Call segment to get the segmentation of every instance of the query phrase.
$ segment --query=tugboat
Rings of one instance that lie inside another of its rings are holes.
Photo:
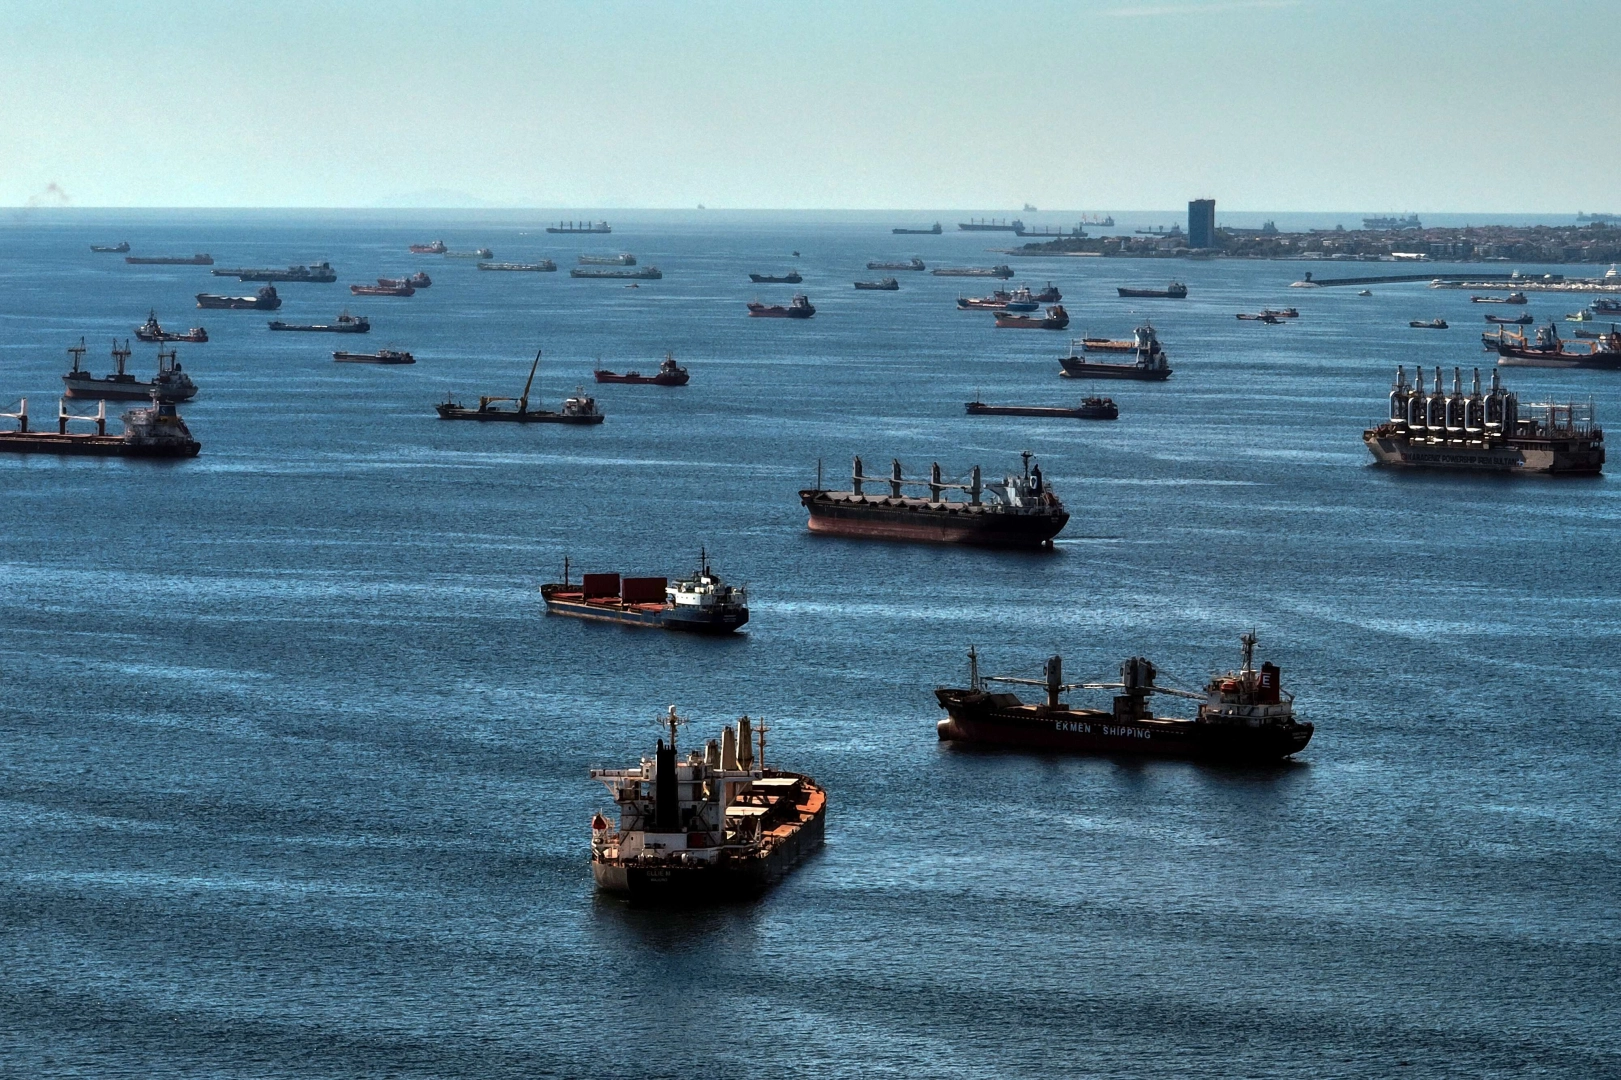
[[[796,269],[787,274],[778,276],[754,273],[749,274],[752,283],[788,283],[797,284],[803,281],[802,276]]]
[[[1050,330],[1063,330],[1069,326],[1069,316],[1061,304],[1047,307],[1046,316],[1036,316],[1003,311],[999,311],[994,314],[995,326],[999,328],[1016,328]]]
[[[390,280],[380,278],[377,285],[350,285],[352,295],[409,297],[414,295],[416,289],[407,282],[395,280],[387,284],[383,283]]]
[[[334,351],[332,355],[335,362],[362,363],[392,365],[415,364],[414,356],[410,352],[395,350],[383,349],[373,353],[359,353],[344,351]]]
[[[709,568],[706,553],[701,551],[699,569],[692,575],[669,584],[664,577],[621,578],[619,574],[584,574],[579,585],[569,583],[569,560],[564,558],[564,582],[544,584],[539,588],[549,613],[635,626],[708,633],[731,633],[741,628],[749,619],[746,589],[728,585]]]
[[[1038,465],[1032,468],[1030,452],[1023,452],[1024,472],[989,485],[982,484],[980,467],[973,466],[968,483],[944,481],[937,461],[928,479],[904,479],[900,462],[894,460],[889,477],[865,476],[860,457],[855,457],[850,491],[823,490],[819,467],[817,487],[798,492],[809,515],[809,531],[849,537],[1010,547],[1048,547],[1070,518],[1061,501],[1046,486]],[[927,499],[902,495],[904,487],[928,487]],[[944,494],[952,489],[968,493],[968,502],[950,502]],[[866,494],[865,484],[888,485],[887,494]],[[993,502],[982,502],[983,494],[991,495]]]
[[[1132,342],[1125,343],[1136,359],[1131,363],[1109,363],[1090,360],[1083,353],[1099,348],[1100,339],[1083,339],[1079,344],[1072,341],[1070,355],[1060,358],[1062,376],[1073,378],[1100,378],[1163,381],[1173,372],[1151,324],[1146,324],[1137,328]],[[1103,340],[1102,344],[1110,347],[1107,351],[1123,351],[1111,348],[1117,343]]]
[[[124,370],[131,353],[127,343],[121,348],[114,340],[111,352],[115,365],[115,372],[100,380],[81,368],[82,356],[87,350],[82,337],[80,344],[67,350],[73,358],[71,370],[63,376],[65,398],[123,401],[155,400],[172,403],[188,400],[196,395],[198,388],[177,362],[175,353],[158,350],[159,366],[157,374],[150,382],[143,382]]]
[[[1448,329],[1448,323],[1443,319],[1437,318],[1427,321],[1411,320],[1408,325],[1412,328],[1441,329],[1441,330]]]
[[[1528,303],[1526,295],[1522,292],[1510,292],[1506,297],[1472,295],[1470,299],[1472,303],[1523,305]]]
[[[206,343],[209,339],[205,328],[195,326],[182,333],[166,332],[156,320],[155,311],[150,311],[148,321],[135,329],[136,338],[145,342],[175,342]]]
[[[323,262],[308,266],[291,266],[285,269],[216,269],[210,272],[215,276],[235,276],[241,281],[328,283],[335,282],[338,278],[329,263]]]
[[[964,403],[967,415],[990,415],[1085,419],[1090,420],[1114,420],[1118,418],[1118,407],[1110,398],[1093,396],[1082,399],[1079,405],[1074,407],[1052,406],[1007,406],[987,405],[978,400]]]
[[[674,361],[673,354],[667,353],[656,374],[649,376],[643,375],[636,371],[630,371],[620,374],[601,369],[595,370],[593,374],[598,383],[650,384],[664,386],[685,386],[689,380],[689,372]]]
[[[365,316],[352,316],[342,311],[333,324],[292,324],[280,321],[269,321],[269,329],[273,331],[289,331],[367,334],[370,329],[369,319]]]
[[[1005,264],[999,264],[990,268],[965,267],[951,268],[938,268],[930,272],[934,276],[963,277],[986,277],[1004,279],[1008,279],[1014,276],[1010,267]]]
[[[449,398],[435,407],[440,419],[527,423],[556,423],[582,425],[601,424],[605,417],[596,407],[594,399],[577,391],[576,396],[565,399],[561,411],[529,410],[528,397],[541,356],[538,350],[522,395],[515,399],[507,397],[481,397],[477,409],[466,408]],[[498,402],[515,401],[518,408],[512,410],[496,407]]]
[[[273,285],[264,285],[252,296],[226,296],[201,293],[195,295],[198,308],[217,309],[245,309],[274,310],[279,308],[282,302]]]
[[[826,792],[808,776],[765,766],[765,724],[752,725],[749,716],[722,730],[722,738],[680,760],[677,755],[677,729],[686,722],[672,705],[660,724],[668,727],[669,742],[660,737],[654,756],[629,769],[590,769],[590,777],[606,786],[619,809],[617,827],[600,811],[592,817],[591,862],[596,887],[638,905],[672,905],[734,901],[757,897],[779,881],[824,843]],[[751,744],[757,735],[759,752]]]
[[[126,253],[130,251],[130,246],[127,241],[114,245],[90,245],[91,252],[99,253]]]
[[[1469,394],[1463,393],[1460,369],[1456,368],[1450,394],[1443,388],[1441,367],[1436,368],[1433,390],[1426,392],[1423,370],[1418,368],[1414,384],[1408,384],[1401,366],[1389,395],[1389,420],[1363,433],[1364,443],[1380,465],[1497,472],[1600,475],[1605,458],[1602,429],[1595,424],[1591,403],[1521,405],[1516,395],[1501,388],[1497,371],[1493,370],[1489,392],[1482,394],[1478,368]]]
[[[1560,338],[1557,325],[1552,323],[1538,330],[1534,344],[1528,343],[1524,334],[1500,330],[1494,335],[1483,335],[1483,343],[1499,353],[1498,365],[1503,366],[1621,370],[1621,335],[1604,335],[1588,340],[1581,345],[1567,342]]]
[[[1211,677],[1202,694],[1156,685],[1157,669],[1148,659],[1133,656],[1122,663],[1119,682],[1064,683],[1061,657],[1054,655],[1045,664],[1045,679],[979,676],[976,651],[969,650],[969,687],[936,689],[936,698],[948,715],[936,725],[940,740],[1090,753],[1145,755],[1252,762],[1278,761],[1306,748],[1315,726],[1294,717],[1292,695],[1280,689],[1280,669],[1268,661],[1257,670],[1252,664],[1256,635],[1252,632],[1242,635],[1243,657],[1242,668]],[[1156,693],[1200,702],[1193,719],[1153,716],[1147,699]],[[1075,689],[1116,689],[1112,711],[1071,707],[1060,698]],[[990,691],[988,683],[1043,686],[1047,695],[1044,703],[1024,703],[1015,694]]]
[[[877,281],[854,281],[854,288],[858,290],[887,291],[899,291],[898,279],[891,277],[887,277]]]
[[[1187,288],[1183,283],[1173,282],[1163,289],[1156,289],[1121,287],[1117,287],[1118,296],[1124,298],[1163,298],[1184,299],[1188,294]]]
[[[915,271],[924,271],[926,267],[925,263],[919,258],[915,256],[909,260],[904,262],[874,260],[867,263],[866,268],[870,270]]]
[[[554,272],[557,268],[555,262],[549,259],[544,259],[538,262],[530,263],[506,262],[479,262],[477,268],[481,271],[524,272]]]
[[[778,318],[807,319],[815,315],[816,310],[805,294],[796,294],[787,307],[780,305],[765,305],[757,301],[748,302],[747,306],[750,317],[763,318]]]
[[[17,430],[0,433],[0,452],[168,458],[197,456],[201,445],[194,439],[172,403],[154,401],[149,407],[132,409],[123,414],[124,433],[120,436],[106,435],[106,401],[99,402],[97,415],[87,416],[68,413],[63,402],[59,402],[58,432],[30,432],[26,398],[21,400],[18,411],[0,415],[17,420]],[[95,433],[69,433],[69,422],[95,423]]]
[[[426,244],[413,244],[409,245],[409,252],[416,254],[442,254],[446,253],[446,245],[440,240],[436,240]]]

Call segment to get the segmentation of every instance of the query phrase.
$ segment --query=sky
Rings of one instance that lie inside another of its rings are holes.
[[[249,2],[0,0],[0,205],[115,207],[364,207],[409,205],[586,208],[928,209],[1041,207],[1085,212],[1180,206],[1193,197],[1215,197],[1225,210],[1521,213],[1621,212],[1621,4],[1580,0],[1116,0],[996,3],[896,0],[771,3],[346,0]]]

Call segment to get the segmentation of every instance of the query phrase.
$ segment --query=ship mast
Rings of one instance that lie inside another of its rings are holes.
[[[669,746],[672,754],[675,752],[678,726],[689,722],[677,714],[676,708],[673,704],[668,707],[668,713],[658,721],[663,725],[667,725],[669,730]]]
[[[80,370],[81,360],[83,355],[87,350],[83,336],[78,346],[68,348],[67,350],[73,358],[72,371],[77,372]],[[114,347],[116,348],[116,338]]]
[[[1254,647],[1257,642],[1256,634],[1252,630],[1242,635],[1240,639],[1243,647],[1243,660],[1241,672],[1246,674],[1253,672],[1252,660]]]
[[[519,399],[519,412],[523,413],[527,411],[527,403],[529,392],[533,382],[541,355],[541,350],[537,350],[537,354],[533,363],[530,373],[523,392]]]

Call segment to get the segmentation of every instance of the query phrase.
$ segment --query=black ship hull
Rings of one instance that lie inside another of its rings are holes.
[[[935,692],[948,717],[938,722],[937,734],[940,740],[1061,752],[1132,755],[1243,762],[1276,762],[1305,748],[1314,730],[1312,725],[1295,722],[1256,728],[1164,718],[1119,719],[1104,711],[1020,705],[998,707],[992,700],[1001,696],[966,690],[941,688]]]
[[[1110,379],[1124,379],[1144,381],[1164,381],[1172,374],[1170,368],[1154,368],[1133,364],[1115,364],[1086,361],[1072,357],[1064,357],[1060,359],[1063,376],[1073,378]]]
[[[370,329],[369,322],[342,324],[290,324],[278,321],[271,321],[268,328],[273,331],[338,333],[359,334],[368,333]]]
[[[1177,291],[1168,290],[1140,289],[1117,287],[1118,296],[1122,298],[1149,298],[1172,299],[1185,299],[1187,294],[1185,290]]]
[[[556,598],[545,593],[547,586],[542,589],[547,613],[629,626],[682,631],[704,634],[731,634],[747,623],[749,615],[746,607],[704,612],[663,604],[608,604]]]
[[[827,493],[806,489],[799,493],[809,515],[808,527],[811,532],[845,537],[1012,548],[1038,548],[1049,544],[1068,522],[1068,512],[1060,510],[1020,514],[997,512],[987,506],[931,505],[920,499],[893,500],[870,496],[859,503],[847,498],[829,499]]]
[[[966,414],[973,415],[1017,416],[1101,420],[1113,420],[1118,418],[1118,407],[1106,398],[1104,404],[1085,404],[1073,407],[1015,406],[998,406],[972,402],[966,403]]]
[[[1363,432],[1365,444],[1380,465],[1400,467],[1510,473],[1531,473],[1576,476],[1596,476],[1602,473],[1605,455],[1602,439],[1545,439],[1531,438],[1484,442],[1413,439],[1403,434],[1374,429]]]
[[[593,874],[598,889],[621,897],[634,906],[680,906],[754,900],[788,875],[791,871],[823,845],[825,832],[825,808],[762,856],[724,861],[713,865],[687,865],[664,861],[609,862],[593,861]]]
[[[119,436],[86,434],[59,434],[48,432],[0,432],[0,452],[19,453],[43,453],[74,456],[106,456],[152,458],[186,458],[198,456],[201,444],[195,441],[155,443],[132,443]]]
[[[605,418],[602,413],[578,415],[542,411],[490,410],[471,409],[449,404],[441,404],[435,407],[441,419],[454,420],[469,420],[485,422],[540,423],[582,425],[601,424]]]

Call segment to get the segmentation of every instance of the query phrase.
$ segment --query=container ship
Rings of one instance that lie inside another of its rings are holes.
[[[106,401],[99,402],[97,415],[87,416],[67,413],[65,402],[59,402],[57,432],[30,431],[26,399],[22,399],[17,412],[0,414],[17,421],[16,431],[0,431],[0,452],[69,455],[169,458],[195,457],[201,446],[192,436],[172,402],[153,402],[149,407],[132,409],[123,414],[124,433],[116,436],[106,434]],[[69,423],[94,423],[95,432],[69,432]]]
[[[765,766],[765,725],[745,716],[702,749],[678,758],[677,730],[685,722],[672,707],[661,722],[668,727],[668,742],[659,738],[654,756],[629,769],[592,768],[589,775],[608,789],[619,811],[617,825],[601,812],[593,815],[590,859],[596,887],[636,905],[658,906],[733,901],[754,898],[776,884],[824,843],[826,792],[809,776]]]
[[[1068,378],[1124,379],[1147,381],[1162,381],[1169,378],[1172,372],[1166,355],[1151,324],[1136,327],[1132,341],[1115,342],[1104,339],[1084,339],[1080,342],[1072,342],[1069,355],[1060,358],[1060,374]],[[1086,354],[1093,351],[1130,353],[1132,361],[1120,363],[1094,360]]]
[[[1137,656],[1122,662],[1119,682],[1064,683],[1061,657],[1055,655],[1046,662],[1044,679],[979,676],[976,651],[969,651],[969,685],[965,688],[938,687],[935,694],[947,716],[936,724],[940,740],[1063,751],[1254,762],[1278,761],[1304,749],[1314,732],[1314,725],[1294,718],[1293,696],[1280,688],[1281,669],[1269,662],[1255,669],[1252,655],[1257,640],[1253,632],[1242,635],[1242,668],[1211,677],[1202,694],[1156,685],[1157,669],[1151,661]],[[1198,701],[1196,715],[1191,718],[1153,716],[1148,699],[1156,694]],[[1063,695],[1076,689],[1115,690],[1112,710],[1076,708],[1062,701]],[[1045,702],[1027,704],[1014,693],[991,690],[990,683],[1038,686],[1046,689]]]
[[[1605,458],[1602,430],[1594,421],[1591,403],[1521,405],[1516,395],[1503,389],[1493,369],[1489,391],[1482,393],[1478,368],[1470,392],[1463,393],[1460,369],[1455,368],[1451,392],[1444,390],[1441,369],[1437,366],[1433,388],[1427,392],[1422,368],[1416,370],[1414,383],[1409,384],[1400,366],[1389,396],[1389,420],[1364,432],[1364,443],[1380,465],[1495,472],[1600,475]]]
[[[1048,489],[1038,466],[1032,466],[1030,452],[1023,453],[1024,474],[1004,477],[999,483],[983,484],[979,466],[973,466],[967,483],[945,481],[936,461],[927,480],[904,479],[899,461],[893,461],[889,477],[865,476],[860,457],[854,459],[850,491],[830,491],[820,487],[800,490],[799,496],[809,515],[808,528],[813,532],[847,537],[1026,548],[1051,547],[1053,538],[1062,530],[1070,517],[1057,496]],[[903,495],[906,487],[927,487],[928,498]],[[952,502],[945,497],[948,491],[963,491],[968,497],[966,502]]]
[[[749,621],[746,590],[726,584],[709,566],[706,553],[701,553],[699,567],[692,575],[669,583],[665,577],[622,578],[618,573],[584,574],[578,584],[570,584],[567,558],[564,564],[564,582],[543,584],[540,589],[548,613],[635,626],[704,633],[732,633]]]
[[[328,263],[323,262],[308,266],[292,266],[282,269],[237,268],[233,269],[216,269],[210,272],[215,276],[236,277],[241,281],[331,283],[337,280],[336,272]]]
[[[197,307],[208,309],[247,309],[274,310],[279,308],[282,302],[273,285],[264,285],[252,296],[227,296],[202,293],[196,294]]]
[[[126,264],[145,265],[212,265],[214,261],[210,255],[205,253],[198,253],[190,256],[126,256],[125,260]]]

